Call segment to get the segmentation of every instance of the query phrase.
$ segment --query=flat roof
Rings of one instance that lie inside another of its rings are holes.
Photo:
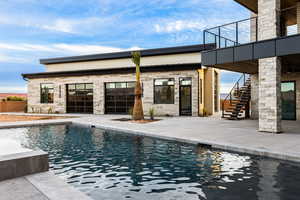
[[[135,73],[135,67],[122,67],[124,68],[104,69],[91,69],[87,70],[67,71],[43,72],[40,73],[22,74],[23,78],[33,79],[36,78],[43,78],[60,77],[81,76],[101,75],[114,74],[122,74]],[[192,63],[190,64],[185,64],[165,65],[151,66],[145,67],[141,66],[141,71],[142,73],[153,72],[158,72],[175,71],[196,70],[201,68],[201,64],[199,63]]]
[[[114,59],[127,58],[131,58],[131,52],[133,51],[125,51],[121,52],[118,52],[99,54],[86,55],[80,56],[63,57],[44,59],[40,59],[40,63],[45,65],[50,64],[66,63],[79,62],[88,61],[105,60]],[[198,45],[180,46],[175,47],[161,48],[152,49],[138,50],[136,51],[140,51],[142,57],[150,56],[165,55],[176,54],[187,53],[200,52],[206,50],[214,49],[215,48],[215,44],[202,44]]]

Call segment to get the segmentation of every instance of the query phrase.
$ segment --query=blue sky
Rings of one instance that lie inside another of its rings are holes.
[[[232,0],[114,0],[86,0],[82,1],[74,0],[1,0],[0,5],[0,92],[26,92],[26,82],[22,80],[21,73],[44,72],[43,66],[39,64],[39,59],[60,56],[78,55],[126,50],[138,48],[154,48],[184,45],[198,44],[202,43],[202,31],[203,29],[250,17],[248,11]],[[225,72],[222,76],[222,91],[226,91],[239,76],[235,73]]]

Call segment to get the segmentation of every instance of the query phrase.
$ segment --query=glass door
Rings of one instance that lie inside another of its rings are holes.
[[[191,116],[192,114],[192,91],[191,82],[192,84],[191,78],[181,78],[180,81],[180,115],[185,116]]]
[[[296,85],[295,81],[288,81],[286,82],[282,82],[281,85],[282,103],[282,119],[285,120],[296,120]]]

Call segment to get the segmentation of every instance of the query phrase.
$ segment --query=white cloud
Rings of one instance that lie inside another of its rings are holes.
[[[57,32],[72,34],[83,34],[85,35],[97,32],[106,26],[114,24],[113,21],[118,17],[116,16],[92,17],[72,17],[74,18],[58,17],[54,18],[49,16],[38,16],[24,15],[20,15],[0,14],[0,24],[6,25],[10,25],[28,28],[39,29],[44,31]]]
[[[75,44],[58,43],[56,44],[39,44],[19,43],[21,44],[15,43],[0,43],[0,63],[21,63],[34,64],[38,64],[39,59],[44,58],[54,57],[73,56],[91,54],[96,54],[126,51],[138,50],[142,48],[135,46],[128,48],[121,48],[106,46],[97,45]]]
[[[78,55],[86,54],[105,53],[132,50],[137,50],[142,48],[136,47],[132,47],[127,49],[107,46],[96,45],[74,44],[59,43],[46,45],[46,44],[40,45],[42,44],[35,44],[19,43],[21,44],[0,43],[0,50],[8,50],[30,52],[49,52],[65,54],[80,54]]]
[[[218,15],[217,17],[213,17],[200,19],[192,19],[194,20],[186,19],[167,19],[160,23],[155,23],[154,28],[155,32],[160,33],[174,33],[182,31],[191,31],[191,30],[195,31],[199,31],[219,25],[225,24],[229,22],[231,22],[234,20],[231,18],[220,18]]]
[[[28,61],[24,58],[20,57],[14,57],[3,54],[0,54],[0,62],[15,63],[23,63]],[[7,69],[6,70],[7,72]]]
[[[74,29],[74,23],[71,23],[73,22],[66,20],[60,19],[56,21],[55,20],[54,24],[46,25],[41,26],[41,28],[48,30],[61,32],[70,33],[76,33]]]
[[[225,94],[229,93],[232,88],[233,88],[234,84],[235,83],[221,83],[220,89],[220,93],[227,93]]]
[[[201,30],[201,29],[204,25],[202,22],[198,21],[179,20],[177,20],[175,21],[171,22],[170,22],[163,24],[155,24],[155,31],[158,33],[168,33],[177,32],[188,29],[188,30],[192,29]]]

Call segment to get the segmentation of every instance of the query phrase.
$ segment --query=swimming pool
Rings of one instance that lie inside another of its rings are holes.
[[[277,200],[281,199],[298,200],[300,195],[300,168],[299,164],[259,157],[211,149],[195,145],[132,135],[97,129],[92,129],[70,125],[58,125],[56,126],[49,126],[11,129],[0,132],[0,137],[10,137],[20,142],[23,147],[33,149],[41,149],[49,153],[50,168],[58,175],[71,184],[95,199],[146,199],[215,199],[220,200],[251,199],[268,199]]]

